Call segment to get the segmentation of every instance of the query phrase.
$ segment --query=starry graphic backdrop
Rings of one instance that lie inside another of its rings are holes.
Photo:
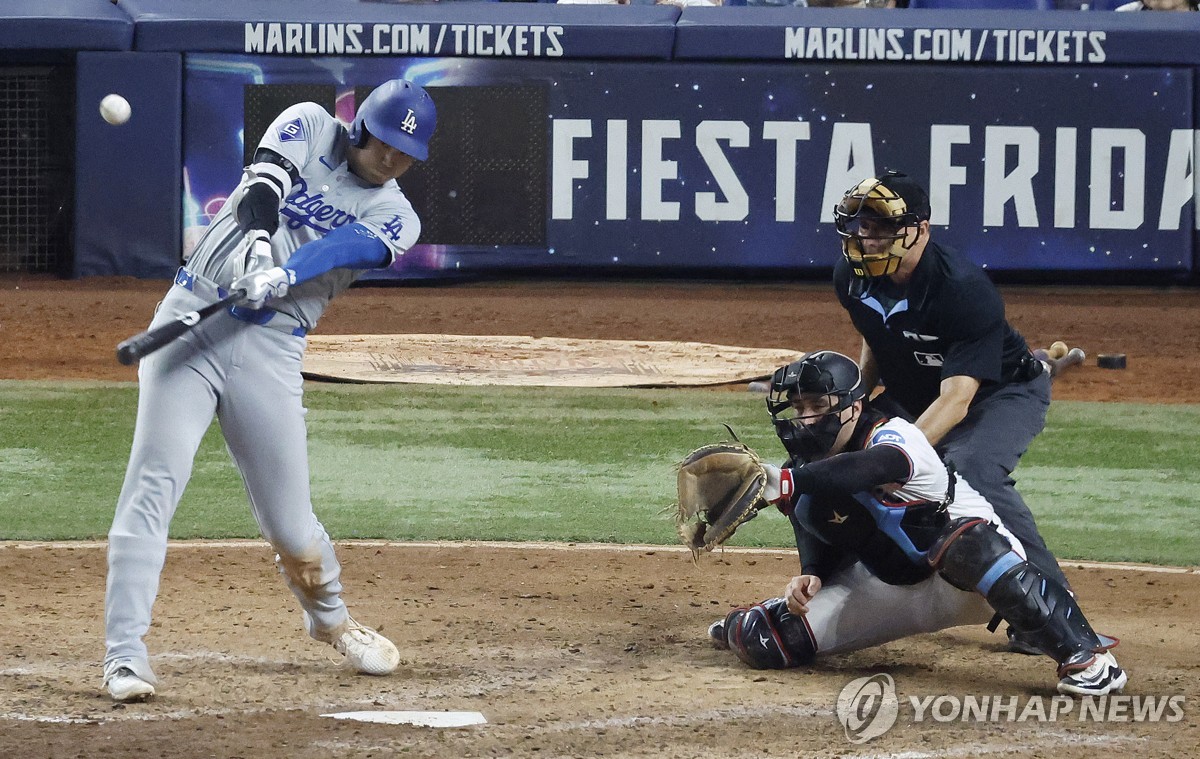
[[[991,270],[1186,270],[1195,246],[1194,101],[1192,72],[1185,68],[985,67],[848,64],[544,62],[450,58],[269,58],[229,55],[190,55],[185,82],[185,228],[202,228],[236,182],[248,142],[282,104],[270,96],[252,113],[246,85],[276,85],[290,97],[310,86],[344,123],[352,120],[358,94],[391,77],[405,76],[429,88],[439,106],[440,131],[431,160],[401,183],[427,224],[422,242],[390,276],[512,269],[826,270],[839,252],[830,209],[848,186],[885,168],[906,171],[931,187],[936,235]],[[463,88],[439,99],[442,88]]]

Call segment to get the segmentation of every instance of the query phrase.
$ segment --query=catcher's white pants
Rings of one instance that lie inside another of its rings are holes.
[[[985,624],[995,613],[980,593],[958,590],[936,574],[914,585],[888,585],[874,576],[860,563],[856,562],[832,575],[810,602],[806,620],[816,642],[818,656],[858,650],[915,635],[962,625]]]
[[[135,665],[135,671],[149,671],[144,635],[148,630],[166,553],[168,528],[192,471],[194,456],[215,414],[218,418],[226,444],[244,480],[253,513],[263,535],[273,547],[286,582],[320,630],[335,630],[349,617],[341,597],[340,567],[327,533],[311,508],[301,366],[306,339],[269,328],[250,324],[222,312],[142,361],[139,368],[139,402],[131,455],[109,536],[105,618],[107,651],[105,663],[122,659]],[[204,300],[177,285],[168,292],[151,325],[156,326],[207,304]]]
[[[815,640],[818,655],[841,653],[861,649],[918,634],[932,632],[956,626],[988,623],[995,612],[980,593],[957,589],[936,573],[921,582],[910,585],[890,585],[877,578],[858,561],[833,574],[810,601],[806,620]],[[949,518],[976,517],[987,519],[1024,559],[1024,546],[1001,522],[990,505],[964,479],[960,479],[956,498],[949,508]]]

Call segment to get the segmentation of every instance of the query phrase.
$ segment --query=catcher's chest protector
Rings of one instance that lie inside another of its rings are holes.
[[[940,505],[931,503],[891,509],[867,496],[863,500],[873,503],[870,507],[849,494],[822,493],[817,495],[804,495],[797,499],[794,514],[801,527],[831,545],[856,557],[877,577],[888,584],[901,585],[915,584],[931,576],[933,571],[923,556],[947,520],[945,512],[940,510]]]

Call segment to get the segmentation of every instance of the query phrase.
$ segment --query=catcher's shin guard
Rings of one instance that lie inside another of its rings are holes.
[[[784,598],[773,598],[747,608],[734,609],[726,617],[720,628],[730,649],[746,664],[757,669],[782,669],[808,664],[815,658],[816,644],[805,620],[790,613]]]
[[[949,583],[963,590],[974,590],[982,594],[993,608],[1026,640],[1059,663],[1059,676],[1089,666],[1094,655],[1115,645],[1115,639],[1102,639],[1094,632],[1074,598],[1063,585],[1014,552],[1009,542],[986,521],[978,518],[961,518],[951,522],[929,551],[929,561]]]

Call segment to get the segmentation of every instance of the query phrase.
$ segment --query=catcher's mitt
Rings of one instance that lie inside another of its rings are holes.
[[[724,442],[701,447],[689,454],[678,466],[678,500],[675,510],[675,520],[678,533],[683,543],[692,549],[694,558],[701,550],[710,551],[726,542],[739,526],[755,516],[759,510],[768,504],[764,497],[767,481],[766,472],[757,454],[741,442]]]

